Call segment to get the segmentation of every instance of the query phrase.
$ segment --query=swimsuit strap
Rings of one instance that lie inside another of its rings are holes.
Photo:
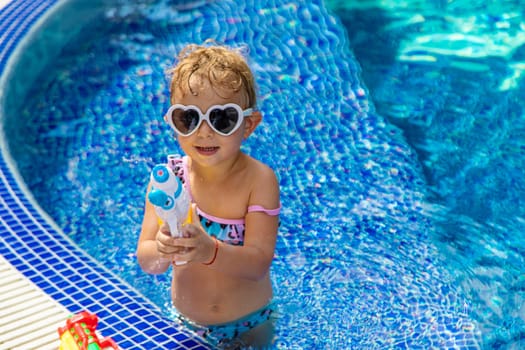
[[[183,171],[184,185],[187,192],[189,196],[191,204],[192,203],[194,202],[193,197],[191,191],[190,183],[189,178],[188,158],[187,155],[186,157],[185,155],[182,159]]]
[[[247,213],[254,212],[262,212],[267,214],[268,215],[272,216],[276,216],[280,214],[281,207],[281,203],[278,208],[274,209],[267,209],[260,205],[255,205],[249,206],[247,210],[249,212]]]
[[[182,157],[179,155],[170,154],[167,158],[167,162],[168,166],[172,169],[175,174],[182,182],[185,189],[189,196],[191,202],[193,202],[193,198],[191,193],[191,189],[189,184],[189,180],[188,162],[187,156]]]

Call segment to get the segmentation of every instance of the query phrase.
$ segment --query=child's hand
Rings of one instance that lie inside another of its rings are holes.
[[[170,261],[174,260],[175,256],[185,253],[188,249],[185,247],[180,245],[175,238],[172,237],[169,226],[165,223],[163,223],[156,235],[157,249],[162,259],[170,260]]]
[[[175,262],[181,261],[207,263],[213,258],[215,249],[215,240],[207,234],[201,225],[199,219],[194,203],[192,206],[192,223],[183,226],[182,231],[183,238],[172,238],[178,248],[174,255],[173,255]]]

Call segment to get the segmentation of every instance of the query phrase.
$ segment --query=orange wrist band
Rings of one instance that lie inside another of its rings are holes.
[[[210,262],[204,263],[202,264],[206,265],[210,265],[213,264],[216,259],[219,247],[219,242],[216,237],[213,237],[215,242],[215,248],[213,257]]]

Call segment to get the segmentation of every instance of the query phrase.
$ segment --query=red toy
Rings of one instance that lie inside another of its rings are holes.
[[[60,338],[60,343],[59,350],[86,350],[119,349],[116,343],[109,337],[99,339],[95,331],[98,323],[98,319],[97,315],[84,311],[71,317],[66,322],[66,326],[57,328]]]

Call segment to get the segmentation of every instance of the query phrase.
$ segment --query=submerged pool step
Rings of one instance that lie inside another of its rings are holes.
[[[27,350],[36,349],[41,350],[52,349],[57,350],[59,343],[57,328],[64,325],[66,320],[70,314],[65,308],[47,295],[20,273],[0,255],[0,349],[14,349]]]

